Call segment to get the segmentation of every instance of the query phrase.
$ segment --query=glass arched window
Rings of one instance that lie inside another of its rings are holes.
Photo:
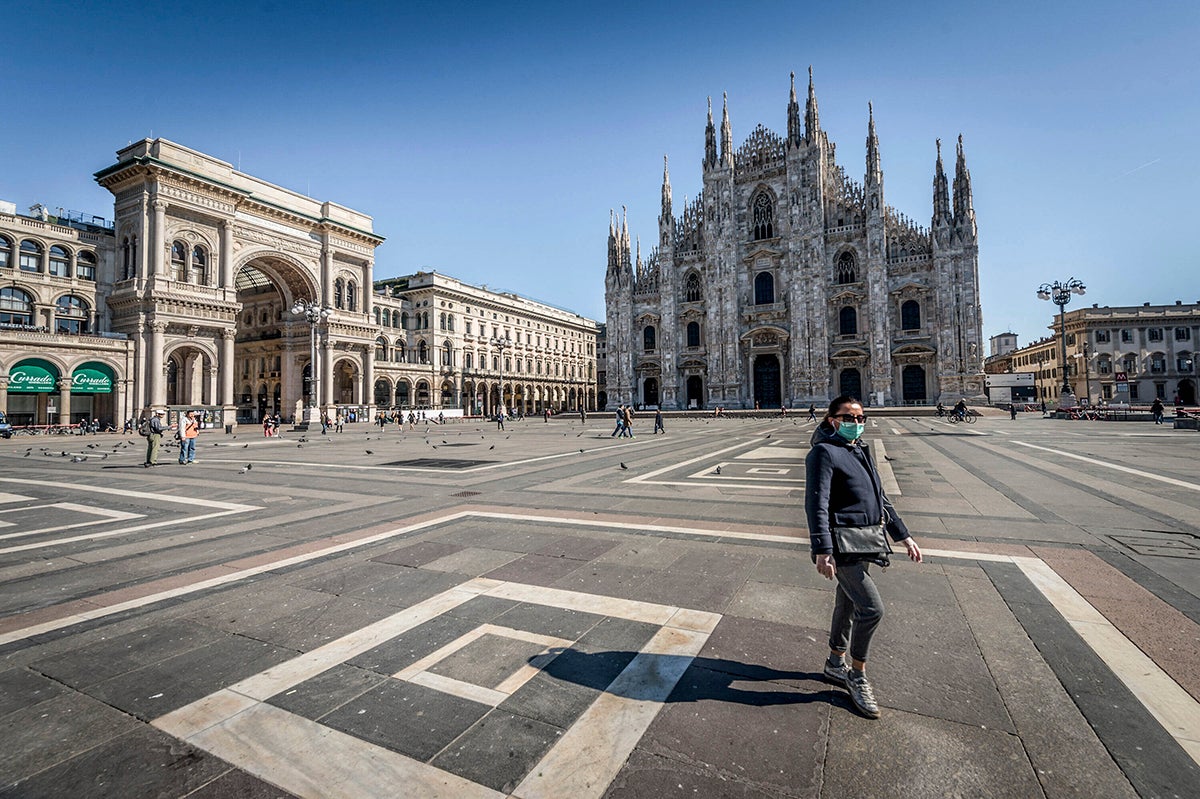
[[[855,308],[850,306],[844,306],[839,313],[839,331],[841,335],[852,335],[857,334],[858,330],[857,321],[857,312]]]
[[[769,272],[762,272],[755,276],[754,286],[755,304],[760,305],[773,304],[775,301],[774,280],[773,275]]]
[[[77,278],[83,280],[96,281],[96,266],[97,260],[95,254],[85,251],[80,251],[76,257],[76,266],[75,273]]]
[[[921,326],[920,304],[914,300],[908,300],[903,303],[901,307],[901,328],[904,330],[918,330]]]
[[[1178,372],[1183,373],[1192,374],[1194,363],[1192,356],[1189,352],[1184,351],[1176,354],[1176,368]]]
[[[347,310],[351,312],[357,312],[357,284],[352,281],[348,283],[347,290]]]
[[[654,326],[649,325],[644,328],[643,336],[644,352],[653,352],[656,348],[656,330]]]
[[[376,325],[380,325],[387,326],[388,312],[386,311],[382,311],[378,306],[374,310],[374,320]]]
[[[698,322],[690,322],[686,327],[686,347],[700,347],[700,326]]]
[[[840,285],[845,284],[857,283],[856,263],[854,255],[847,250],[838,257],[835,273],[836,283]]]
[[[376,339],[375,358],[376,360],[382,362],[387,360],[387,341],[382,336]]]
[[[474,368],[474,353],[467,351],[464,355],[464,370],[470,370]]]
[[[393,349],[393,360],[396,362],[406,362],[407,358],[407,351],[406,342],[402,339],[397,339]]]
[[[1130,354],[1124,357],[1122,363],[1123,370],[1128,374],[1136,374],[1140,372],[1138,365],[1138,356]]]
[[[773,203],[768,193],[764,191],[755,196],[752,207],[752,218],[753,222],[752,233],[752,238],[756,240],[773,238],[775,234],[774,229],[774,212]]]
[[[12,241],[5,237],[0,236],[0,267],[9,267],[12,263],[12,250],[13,246]]]
[[[21,271],[32,272],[39,272],[41,269],[41,264],[43,249],[41,245],[34,241],[30,240],[23,240],[20,245],[19,267]]]
[[[186,248],[182,241],[176,241],[172,243],[170,254],[171,268],[171,275],[174,280],[181,281],[186,280]]]
[[[345,284],[343,280],[339,278],[334,282],[334,308],[341,310],[345,308]]]
[[[439,329],[443,331],[447,330],[446,321],[446,314],[442,312],[439,316]]]
[[[56,245],[50,248],[49,255],[49,274],[54,276],[65,277],[69,276],[69,264],[70,254],[64,247]]]
[[[198,285],[207,285],[208,280],[207,275],[207,255],[201,247],[197,246],[192,249],[190,271],[188,282]]]
[[[684,298],[685,302],[698,302],[702,301],[702,289],[700,277],[696,272],[690,272],[685,279]]]
[[[447,314],[446,321],[447,328],[446,326],[447,331],[452,332],[455,330],[454,315],[452,314]]]
[[[0,323],[18,325],[33,325],[33,304],[32,297],[23,290],[11,286],[0,289]]]
[[[55,333],[83,334],[90,332],[89,317],[89,306],[85,300],[76,296],[69,295],[59,298],[55,305]]]
[[[442,348],[442,354],[441,365],[447,367],[453,367],[453,351],[451,343],[447,341],[444,344]]]
[[[422,364],[428,364],[428,351],[426,342],[422,340],[418,344],[418,362]]]

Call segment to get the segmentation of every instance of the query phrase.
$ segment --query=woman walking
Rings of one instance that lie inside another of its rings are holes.
[[[868,446],[861,441],[866,419],[860,400],[842,395],[831,402],[826,417],[812,434],[812,447],[806,459],[806,512],[814,562],[820,575],[838,582],[829,640],[830,654],[822,672],[828,679],[846,686],[855,707],[866,717],[876,719],[881,713],[865,673],[871,639],[884,613],[882,601],[868,569],[874,563],[886,568],[890,551],[882,532],[905,546],[909,559],[920,564],[922,557],[920,549],[882,490],[882,485]],[[849,650],[850,664],[844,658]],[[877,536],[878,547],[871,541]]]

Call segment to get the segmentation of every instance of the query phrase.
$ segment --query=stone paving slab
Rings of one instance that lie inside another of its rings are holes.
[[[402,783],[413,796],[815,797],[845,796],[1179,796],[1198,783],[1195,761],[1024,572],[1021,563],[1043,563],[1182,687],[1195,685],[1193,641],[1200,584],[1183,561],[1122,548],[1123,526],[1145,519],[1162,539],[1195,534],[1200,494],[1105,466],[1116,461],[1152,470],[1159,440],[1106,439],[1100,429],[1023,422],[999,435],[984,418],[969,437],[896,418],[880,430],[901,492],[894,500],[928,550],[957,553],[875,572],[888,611],[872,649],[871,671],[884,715],[874,723],[857,715],[843,689],[820,675],[834,586],[816,574],[807,550],[798,491],[764,491],[714,476],[712,465],[770,448],[766,434],[803,453],[808,430],[770,420],[726,426],[673,421],[670,441],[637,439],[609,452],[593,444],[580,456],[574,429],[533,423],[484,440],[503,469],[398,472],[385,463],[431,453],[419,434],[365,456],[360,434],[323,443],[321,466],[311,448],[272,447],[247,475],[211,454],[193,468],[220,490],[219,499],[268,508],[198,524],[121,491],[172,490],[169,469],[139,473],[136,483],[85,464],[37,463],[38,490],[66,503],[82,485],[100,505],[171,521],[179,529],[123,532],[118,521],[97,526],[109,538],[47,544],[0,562],[19,583],[0,635],[0,694],[0,796],[323,797],[323,773],[380,796]],[[246,714],[237,686],[307,661],[319,663]],[[1019,444],[1027,432],[1043,449],[1086,454],[1072,472]],[[236,714],[195,735],[182,731],[223,707]],[[1176,456],[1170,476],[1200,486],[1200,471]],[[386,621],[395,632],[348,644]],[[618,724],[604,713],[627,713],[645,727]],[[188,724],[171,728],[163,714],[184,714]],[[470,507],[454,495],[469,489],[481,503]],[[398,478],[421,503],[395,495]],[[343,475],[361,492],[332,490]],[[21,639],[19,632],[36,622],[50,627]],[[226,582],[240,568],[254,575]]]

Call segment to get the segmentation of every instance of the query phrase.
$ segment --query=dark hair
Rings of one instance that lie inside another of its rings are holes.
[[[843,404],[857,404],[861,405],[861,401],[857,398],[850,395],[844,395],[834,398],[830,404],[827,413],[827,417],[833,417]]]

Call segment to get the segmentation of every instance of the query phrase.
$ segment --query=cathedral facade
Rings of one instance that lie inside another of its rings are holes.
[[[676,215],[665,158],[657,245],[645,259],[632,245],[627,222],[610,217],[606,282],[607,397],[610,407],[623,403],[672,409],[819,406],[838,394],[851,394],[872,405],[925,404],[983,397],[983,356],[976,225],[970,178],[959,137],[952,198],[938,140],[930,226],[924,228],[885,204],[883,173],[873,114],[869,111],[865,177],[861,183],[849,178],[835,160],[835,147],[821,128],[810,69],[807,103],[802,118],[793,78],[784,137],[759,125],[735,151],[726,101],[718,137],[710,102],[705,138],[702,192]]]

